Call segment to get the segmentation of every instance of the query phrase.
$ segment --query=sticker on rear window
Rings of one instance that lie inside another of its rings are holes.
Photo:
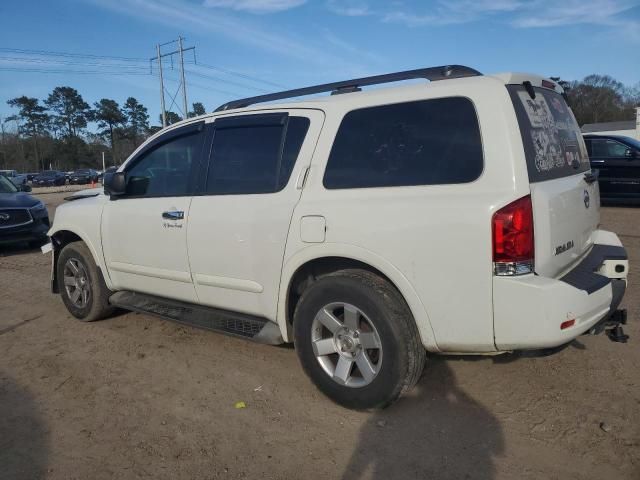
[[[588,155],[578,126],[572,113],[561,96],[553,91],[535,87],[535,98],[531,98],[528,92],[521,86],[508,86],[516,111],[524,144],[530,181],[540,181],[572,175],[587,170],[589,166]]]

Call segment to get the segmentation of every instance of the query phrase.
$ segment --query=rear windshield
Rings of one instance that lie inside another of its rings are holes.
[[[535,98],[531,97],[523,85],[507,85],[513,103],[519,124],[526,157],[529,179],[531,183],[549,180],[573,175],[589,170],[590,166],[587,151],[580,130],[573,114],[562,96],[554,91],[534,86]]]

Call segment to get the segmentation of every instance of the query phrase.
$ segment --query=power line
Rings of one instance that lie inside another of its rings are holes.
[[[188,69],[186,71],[193,75],[199,76],[199,77],[216,81],[227,83],[238,87],[256,91],[264,93],[269,93],[268,91],[263,89],[243,84],[229,80],[214,76],[204,74]]]
[[[105,55],[85,54],[66,52],[61,52],[42,50],[16,49],[14,48],[0,48],[0,52],[17,53],[45,56],[45,55],[52,56],[70,57],[79,58],[107,59],[134,62],[142,62],[146,63],[147,59],[143,58],[114,56]]]
[[[3,61],[8,62],[14,62],[38,64],[49,64],[53,66],[60,65],[82,66],[113,67],[131,70],[140,70],[149,71],[148,67],[143,66],[112,63],[94,62],[84,62],[60,60],[54,59],[55,60],[38,58],[16,57],[12,57],[0,56],[0,64],[1,66]]]
[[[221,67],[213,66],[199,62],[195,65],[206,68],[220,71],[229,75],[233,75],[253,81],[270,85],[274,87],[284,89],[290,88],[284,85],[273,82],[259,78],[228,69]]]
[[[139,63],[147,65],[148,59],[137,57],[128,57],[108,55],[84,54],[80,53],[29,49],[5,48],[0,48],[0,52],[47,57],[58,57],[76,59],[108,60],[115,61]],[[184,61],[195,66],[218,71],[228,75],[239,77],[254,82],[264,84],[281,89],[285,89],[290,88],[284,85],[230,69],[223,67],[211,65],[204,63],[193,61]],[[21,56],[20,61],[44,62],[46,59],[26,59]],[[178,42],[175,40],[162,45],[166,45]],[[78,65],[84,64],[88,64],[88,62],[79,62]],[[64,62],[61,60],[54,60],[58,63]],[[66,62],[63,64],[75,64]],[[93,66],[102,66],[100,65],[90,65]],[[130,66],[132,69],[136,66]]]
[[[84,70],[51,69],[44,69],[12,67],[4,67],[0,66],[0,71],[13,72],[57,74],[75,74],[118,75],[141,75],[147,76],[152,75],[148,72],[136,71],[127,72],[121,71],[112,71],[96,70],[97,71]]]

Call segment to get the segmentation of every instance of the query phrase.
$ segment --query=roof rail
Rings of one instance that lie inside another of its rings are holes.
[[[360,90],[360,87],[421,78],[432,81],[483,75],[476,70],[469,67],[458,65],[446,65],[405,71],[341,81],[262,95],[232,101],[219,106],[215,112],[246,107],[254,104],[327,92],[334,94],[347,93]]]

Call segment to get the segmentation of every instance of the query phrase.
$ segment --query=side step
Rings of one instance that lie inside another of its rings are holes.
[[[155,315],[162,318],[193,326],[255,341],[262,344],[278,345],[284,343],[280,330],[277,324],[260,317],[177,301],[140,293],[125,291],[121,291],[112,295],[108,301],[113,305],[128,310]]]

